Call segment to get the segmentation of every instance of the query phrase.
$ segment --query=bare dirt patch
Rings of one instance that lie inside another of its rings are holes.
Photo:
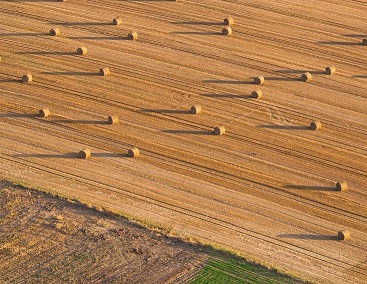
[[[90,209],[76,202],[74,204],[34,190],[12,187],[5,183],[0,183],[0,282],[5,283],[176,283],[185,281],[197,273],[204,264],[207,257],[199,248],[172,237],[168,237],[156,231],[149,230],[123,219],[107,215],[94,209]]]

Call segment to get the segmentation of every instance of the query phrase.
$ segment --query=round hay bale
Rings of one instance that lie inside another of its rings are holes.
[[[111,115],[113,116],[108,116],[108,124],[115,124],[119,123],[119,120],[117,115]]]
[[[225,134],[225,127],[223,126],[218,126],[214,127],[214,134],[217,135],[221,135]]]
[[[343,241],[344,240],[350,239],[350,232],[347,230],[342,230],[338,232],[338,239]]]
[[[45,118],[49,116],[51,115],[49,114],[51,114],[49,109],[45,108],[46,109],[40,109],[39,112],[39,116]]]
[[[25,83],[29,83],[33,81],[33,76],[29,73],[22,76],[22,82]]]
[[[140,153],[138,148],[134,147],[128,150],[128,156],[131,157],[139,157],[139,155]]]
[[[348,190],[348,186],[347,182],[343,181],[339,182],[337,182],[336,185],[336,189],[339,191],[344,191]]]
[[[223,20],[224,24],[230,26],[228,25],[233,25],[234,24],[234,20],[232,16],[229,16],[227,17]]]
[[[251,97],[257,99],[261,98],[262,96],[262,91],[257,89],[258,90],[254,90],[251,94]]]
[[[60,32],[59,28],[55,28],[50,30],[50,35],[53,36],[60,36]]]
[[[79,157],[83,159],[86,159],[90,157],[91,156],[91,152],[90,149],[87,148],[82,150],[79,152]]]
[[[362,44],[363,46],[367,46],[367,39],[365,38],[362,39]]]
[[[87,48],[85,47],[81,47],[77,49],[77,54],[79,55],[83,55],[87,54]]]
[[[232,34],[232,30],[231,27],[227,26],[229,27],[226,27],[222,29],[222,33],[223,35],[227,35],[227,36]]]
[[[198,114],[202,112],[202,110],[201,106],[192,106],[191,109],[191,113],[194,114]]]
[[[108,67],[104,67],[106,68],[101,68],[100,70],[100,74],[101,76],[105,76],[110,75],[110,71]]]
[[[265,78],[262,76],[257,76],[259,77],[255,77],[254,80],[254,84],[259,85],[263,85],[265,81]]]
[[[319,130],[321,127],[321,122],[319,121],[312,121],[310,124],[310,129],[313,130]]]
[[[327,75],[333,75],[336,71],[336,67],[332,66],[330,67],[326,67],[325,72]]]
[[[128,35],[128,39],[131,40],[137,40],[138,39],[138,35],[135,31],[131,31]]]
[[[113,20],[113,24],[116,25],[121,25],[122,23],[122,18],[120,17],[115,18]]]
[[[308,82],[312,80],[312,76],[311,73],[307,72],[306,72],[302,74],[300,79],[302,80],[300,81]]]

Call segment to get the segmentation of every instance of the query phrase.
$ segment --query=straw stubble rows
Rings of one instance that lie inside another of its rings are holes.
[[[5,3],[0,17],[9,20],[1,22],[2,70],[2,99],[0,103],[0,143],[1,171],[5,176],[71,195],[160,224],[173,227],[177,234],[189,236],[220,245],[305,278],[340,283],[350,280],[362,283],[366,273],[365,257],[366,235],[366,195],[364,191],[367,181],[365,137],[366,112],[365,59],[360,56],[363,47],[357,37],[362,34],[363,16],[358,3],[333,6],[326,21],[314,8],[318,1],[295,8],[289,4],[281,6],[269,1],[253,4],[204,1],[178,2],[141,2],[90,1],[57,3]],[[221,35],[223,20],[229,13],[234,19],[231,38]],[[90,149],[91,157],[87,160],[75,159],[73,154],[85,148]],[[134,29],[140,36],[136,41],[124,40],[121,36]],[[342,242],[337,240],[338,230],[349,230],[351,239]],[[116,114],[121,123],[110,125],[105,123],[106,114]],[[44,118],[33,115],[42,107],[47,107],[53,114]],[[346,180],[349,191],[336,191],[335,183]],[[129,159],[125,153],[134,147],[138,149],[138,159]],[[19,78],[25,74],[32,74],[32,84],[21,84]],[[323,127],[317,131],[310,131],[310,121],[321,122]],[[125,17],[118,26],[110,23],[119,13]],[[326,75],[325,66],[334,66],[338,69],[332,76]],[[74,51],[82,45],[89,52],[78,57]],[[48,30],[57,27],[61,31],[58,37],[49,36]],[[299,77],[307,72],[312,76],[312,81],[302,82]],[[97,71],[107,65],[109,76],[101,76]],[[263,77],[258,87],[253,81],[260,73]],[[30,18],[26,25],[22,24],[23,13]],[[355,13],[355,20],[351,23],[347,13]],[[261,15],[263,26],[259,29],[258,20]],[[252,99],[254,88],[259,99]],[[338,8],[342,16],[332,14]],[[215,125],[220,135],[213,135]],[[191,106],[201,106],[192,111]]]

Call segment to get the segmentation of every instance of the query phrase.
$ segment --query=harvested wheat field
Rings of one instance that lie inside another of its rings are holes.
[[[328,1],[313,0],[296,4],[292,1],[198,1],[87,1],[76,0],[67,2],[37,1],[2,1],[0,5],[0,84],[0,173],[2,178],[21,182],[155,224],[172,229],[177,237],[190,238],[221,247],[303,279],[320,283],[365,283],[367,276],[367,69],[366,48],[362,43],[366,35],[365,13],[367,6],[365,1]],[[233,17],[230,36],[223,35],[223,18]],[[112,114],[119,118],[119,124],[109,124],[105,118]],[[90,149],[90,158],[77,158],[81,149]],[[189,110],[194,104],[202,107],[202,113],[195,115]],[[349,238],[341,241],[337,233],[343,230],[350,232]],[[223,125],[224,135],[215,135],[213,128]],[[39,109],[49,109],[50,117],[40,117]],[[23,84],[21,77],[31,73],[32,81]],[[108,66],[109,76],[101,76],[99,70]],[[128,150],[139,149],[139,156],[130,157]],[[251,95],[254,90],[261,90],[262,96],[256,99]],[[49,30],[57,28],[61,34],[52,37]],[[309,124],[314,121],[321,124],[313,131]],[[119,25],[112,23],[118,16],[123,20]],[[128,36],[133,30],[137,36],[131,41]],[[324,71],[332,65],[334,73]],[[76,52],[82,47],[89,52]]]

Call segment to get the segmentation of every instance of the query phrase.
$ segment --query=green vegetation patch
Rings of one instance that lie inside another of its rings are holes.
[[[247,262],[243,259],[229,255],[215,256],[211,255],[202,269],[189,284],[198,284],[202,283],[209,284],[211,283],[216,284],[224,283],[222,284],[257,283],[304,283],[304,282],[283,274],[279,273],[275,270],[268,269],[263,266]]]

